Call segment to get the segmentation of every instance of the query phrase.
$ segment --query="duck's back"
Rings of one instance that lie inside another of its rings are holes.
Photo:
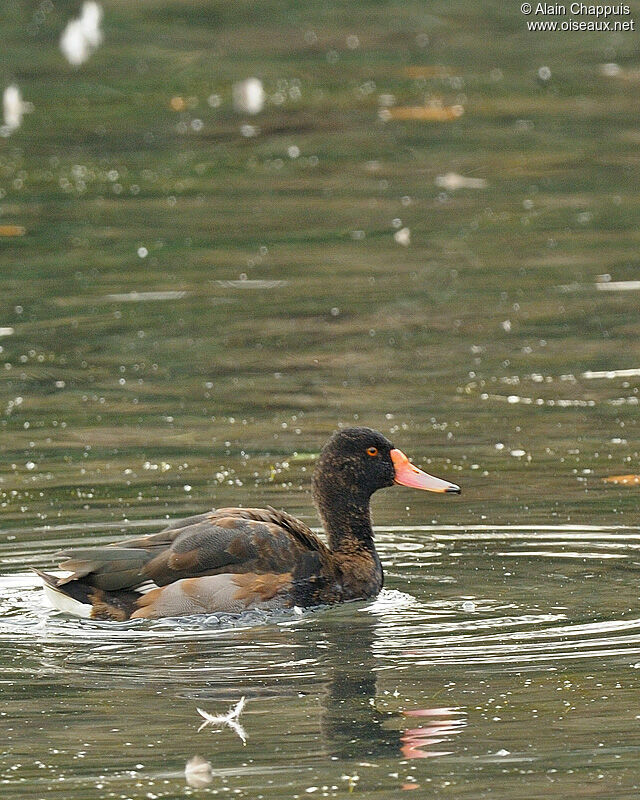
[[[309,604],[323,601],[314,597],[332,578],[332,554],[307,526],[288,514],[271,509],[223,508],[172,523],[160,532],[100,547],[80,548],[59,552],[60,567],[73,573],[61,580],[41,573],[50,590],[72,597],[91,606],[89,613],[92,617],[126,619],[132,617],[157,617],[212,612],[236,612],[255,607],[284,607],[296,604],[297,599],[306,598]]]

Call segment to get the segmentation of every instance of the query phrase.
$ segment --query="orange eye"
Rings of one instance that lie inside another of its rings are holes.
[[[367,448],[367,451],[366,451],[368,455],[373,457],[378,455],[378,451],[379,452],[377,448],[372,446],[372,447]]]

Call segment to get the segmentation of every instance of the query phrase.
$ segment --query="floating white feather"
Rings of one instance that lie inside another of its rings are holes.
[[[198,729],[198,732],[209,725],[220,725],[229,727],[237,734],[244,744],[246,744],[247,736],[243,727],[239,722],[239,718],[244,708],[246,700],[244,695],[235,706],[231,707],[226,714],[217,715],[213,715],[199,708],[195,709],[205,720]]]
[[[67,61],[75,67],[85,63],[102,41],[103,36],[100,26],[103,13],[101,6],[96,2],[91,0],[83,4],[81,15],[78,19],[72,19],[65,28],[60,38],[60,48]]]

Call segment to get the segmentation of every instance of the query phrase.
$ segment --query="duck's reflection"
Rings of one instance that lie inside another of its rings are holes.
[[[405,730],[400,739],[402,743],[401,751],[405,758],[429,758],[454,754],[452,750],[437,750],[431,749],[436,745],[447,743],[466,726],[466,715],[463,709],[455,708],[433,708],[429,709],[410,709],[402,712],[405,717],[412,717],[429,718],[428,722],[418,727]]]
[[[359,603],[328,611],[314,613],[297,623],[261,629],[246,629],[228,642],[227,651],[237,657],[240,640],[245,644],[245,660],[250,652],[252,661],[244,661],[234,684],[234,694],[229,694],[229,681],[214,681],[196,690],[191,686],[183,695],[196,700],[199,707],[218,713],[221,709],[218,704],[246,695],[248,702],[245,723],[249,743],[263,732],[259,725],[252,731],[252,710],[259,711],[259,700],[279,702],[286,697],[291,701],[288,717],[291,732],[299,732],[292,720],[304,720],[305,734],[319,733],[319,755],[340,762],[398,761],[443,757],[456,752],[455,741],[467,725],[466,712],[459,707],[443,707],[441,677],[430,678],[422,673],[419,685],[414,682],[397,655],[389,651],[389,639],[383,617],[373,609]],[[208,660],[200,642],[183,655],[192,665],[193,658]],[[277,668],[268,662],[267,654],[279,652]],[[217,657],[223,655],[219,640],[213,640]],[[247,680],[245,672],[253,672],[252,678]],[[269,713],[269,703],[263,710]]]
[[[396,702],[387,703],[386,698],[395,699],[392,695],[381,693],[378,684],[380,661],[375,658],[375,647],[377,618],[363,609],[360,613],[350,614],[348,619],[335,622],[325,615],[323,620],[330,656],[327,660],[329,679],[321,696],[323,742],[328,755],[342,759],[368,760],[381,757],[428,758],[449,755],[454,752],[451,744],[466,725],[466,714],[463,709],[442,707],[410,709],[398,712]],[[441,686],[421,686],[420,695],[440,693]],[[346,620],[348,625],[348,631],[343,626]],[[403,719],[399,725],[399,712]]]

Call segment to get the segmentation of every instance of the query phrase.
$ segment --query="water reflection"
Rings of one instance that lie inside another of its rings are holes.
[[[447,751],[428,749],[446,742],[450,742],[452,738],[460,733],[467,724],[464,710],[455,708],[432,708],[428,709],[416,709],[404,711],[403,714],[408,717],[428,718],[423,726],[406,730],[400,739],[403,743],[402,752],[405,758],[430,758],[451,755],[453,751]]]
[[[428,785],[499,764],[525,770],[532,758],[530,741],[538,741],[536,758],[552,762],[567,729],[571,729],[576,750],[568,758],[580,762],[596,735],[588,722],[596,707],[600,709],[598,739],[611,741],[610,758],[628,758],[615,744],[621,705],[629,702],[634,683],[603,671],[602,663],[622,665],[635,676],[640,646],[640,619],[624,602],[634,584],[640,533],[630,529],[476,525],[474,530],[453,526],[397,526],[379,529],[377,536],[389,587],[374,601],[297,614],[202,617],[131,623],[106,623],[72,619],[47,609],[36,578],[24,572],[25,559],[42,566],[47,558],[33,555],[42,544],[25,542],[20,552],[0,548],[6,569],[20,570],[1,579],[0,630],[6,680],[0,711],[9,717],[37,718],[41,736],[48,742],[45,763],[56,781],[69,781],[82,764],[96,786],[125,787],[141,784],[150,793],[184,784],[184,764],[196,753],[213,766],[211,787],[237,789],[252,796],[258,786],[295,786],[298,794],[323,785],[394,792]],[[246,732],[247,747],[228,725],[201,727],[197,708],[223,718],[243,695],[247,699],[240,723]],[[9,725],[6,737],[12,753],[29,746],[30,726]],[[25,785],[38,786],[39,768],[22,766]],[[6,754],[0,761],[0,775],[10,776],[14,761]],[[98,541],[112,540],[110,530],[92,536]]]

